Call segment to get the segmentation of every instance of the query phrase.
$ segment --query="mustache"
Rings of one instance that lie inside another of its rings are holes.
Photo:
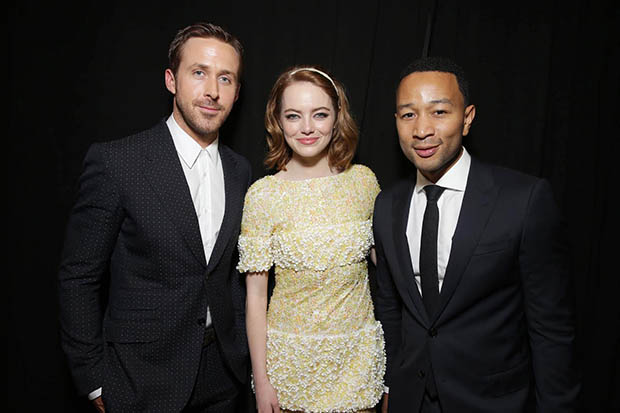
[[[216,102],[211,99],[206,99],[204,100],[195,100],[194,103],[197,106],[207,107],[212,108],[218,110],[222,110],[223,106]]]
[[[443,143],[441,139],[434,139],[430,140],[425,140],[416,142],[411,146],[415,149],[426,149],[428,148],[437,146]]]

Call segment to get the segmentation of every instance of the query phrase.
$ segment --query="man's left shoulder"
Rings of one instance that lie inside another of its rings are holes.
[[[495,183],[503,187],[510,188],[530,188],[541,183],[545,179],[515,169],[495,164],[491,164],[479,162],[478,167],[487,172],[493,179]]]
[[[235,151],[227,145],[220,143],[220,155],[228,157],[236,163],[236,167],[239,171],[243,171],[245,173],[249,173],[251,170],[251,165],[248,159],[244,156]]]

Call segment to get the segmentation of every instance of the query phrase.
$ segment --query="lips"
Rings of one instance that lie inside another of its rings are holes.
[[[222,106],[215,102],[210,100],[205,100],[207,101],[195,101],[195,105],[202,111],[213,114],[218,112],[218,111],[222,110]]]
[[[214,106],[204,106],[200,105],[199,107],[203,110],[210,113],[214,113],[219,111],[220,109],[220,107]]]
[[[312,138],[301,138],[297,139],[297,141],[304,145],[311,145],[318,141],[319,139],[318,137],[314,137]]]
[[[434,146],[430,147],[418,148],[413,147],[417,155],[423,158],[428,158],[432,156],[438,151],[439,147],[440,146]]]

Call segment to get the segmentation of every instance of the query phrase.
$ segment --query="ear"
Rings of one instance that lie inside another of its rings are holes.
[[[171,69],[166,69],[165,74],[165,84],[167,89],[174,95],[176,94],[176,84],[174,75]]]
[[[468,134],[471,126],[475,117],[476,110],[474,105],[470,105],[465,108],[463,130],[462,135],[465,136]]]
[[[238,83],[235,94],[234,101],[235,103],[238,100],[240,92],[241,84],[242,83]]]

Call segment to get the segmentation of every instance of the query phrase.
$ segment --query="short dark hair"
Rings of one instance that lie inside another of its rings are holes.
[[[169,67],[174,74],[176,75],[181,59],[182,46],[190,39],[195,37],[202,38],[214,38],[230,45],[236,50],[239,56],[239,69],[237,75],[238,82],[240,80],[242,72],[243,60],[243,54],[244,50],[242,45],[238,39],[220,26],[210,23],[201,22],[193,24],[179,30],[170,44],[168,53]]]
[[[418,58],[407,66],[401,73],[399,79],[399,84],[404,78],[413,73],[420,72],[425,72],[432,71],[450,73],[455,75],[459,89],[463,96],[465,106],[469,105],[470,98],[469,89],[469,84],[464,69],[447,57],[434,56],[432,57],[426,57]]]

